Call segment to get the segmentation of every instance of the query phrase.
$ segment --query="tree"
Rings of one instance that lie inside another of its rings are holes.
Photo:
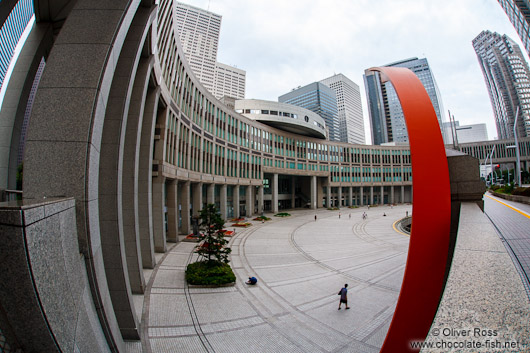
[[[209,262],[213,261],[228,264],[229,262],[228,257],[232,250],[225,245],[229,242],[225,238],[223,230],[224,221],[214,204],[207,204],[205,208],[200,211],[199,220],[200,220],[199,227],[202,232],[199,236],[199,239],[204,242],[196,251],[199,255]]]

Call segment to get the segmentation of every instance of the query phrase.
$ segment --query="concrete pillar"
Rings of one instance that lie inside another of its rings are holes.
[[[227,186],[226,184],[222,184],[220,187],[220,210],[221,216],[225,221],[227,217]]]
[[[202,187],[203,183],[200,182],[192,184],[192,200],[193,206],[192,204],[193,210],[193,216],[199,216],[199,212],[202,208],[203,207],[202,194]]]
[[[359,198],[360,202],[359,200],[359,205],[362,206],[364,205],[364,201],[363,188],[365,187],[361,186],[359,189],[360,194]]]
[[[264,186],[262,185],[261,184],[258,188],[258,211],[259,215],[262,215],[264,211]]]
[[[240,216],[240,186],[238,185],[234,185],[233,190],[233,195],[232,195],[234,211],[234,218],[239,218]]]
[[[277,212],[278,214],[278,174],[276,173],[273,174],[272,185],[272,212],[276,214]]]
[[[348,197],[348,206],[353,206],[353,188],[351,185],[348,189],[349,192]]]
[[[165,179],[164,177],[159,176],[154,178],[152,184],[153,222],[153,231],[155,251],[158,252],[166,252],[166,240],[165,217]]]
[[[405,194],[404,185],[401,185],[401,198],[400,202],[403,203],[405,203]]]
[[[373,197],[374,193],[373,195],[374,189],[373,191],[373,186],[370,186],[370,197],[369,204],[372,205],[373,205]]]
[[[208,204],[215,204],[215,184],[211,183],[213,184],[208,184],[207,189],[207,200],[206,200]]]
[[[384,203],[384,188],[383,184],[380,188],[380,192],[381,196],[380,203],[382,206]]]
[[[254,212],[254,197],[253,192],[254,186],[249,184],[246,188],[246,204],[245,202],[246,217],[252,217],[252,216]]]
[[[331,187],[328,181],[328,185],[326,187],[326,206],[327,208],[331,207]]]
[[[294,176],[292,176],[291,191],[291,208],[295,208],[295,204],[296,196],[295,192],[296,186],[296,177]]]
[[[342,186],[339,186],[338,189],[338,194],[337,196],[338,200],[337,205],[339,208],[342,207]]]
[[[183,234],[188,235],[192,232],[190,220],[190,205],[191,201],[190,192],[191,182],[187,181],[182,184],[180,197],[182,226],[181,225],[181,230]]]
[[[390,189],[390,203],[393,204],[395,203],[394,196],[394,186],[391,186]]]
[[[171,242],[178,242],[178,180],[170,180],[167,185],[167,219],[168,225],[167,236],[167,240]]]
[[[311,176],[310,187],[310,199],[311,209],[316,209],[317,207],[317,180],[316,176]]]

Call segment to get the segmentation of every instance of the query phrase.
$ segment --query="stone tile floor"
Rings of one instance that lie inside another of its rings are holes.
[[[232,248],[231,265],[237,277],[236,286],[219,288],[188,288],[183,277],[187,262],[196,260],[192,250],[196,243],[178,242],[162,257],[154,271],[149,271],[149,284],[144,298],[142,319],[143,351],[152,353],[183,352],[378,352],[386,335],[398,297],[406,261],[409,238],[393,230],[393,223],[412,211],[412,205],[399,205],[352,209],[342,208],[340,212],[324,210],[291,210],[292,217],[273,219],[265,223],[255,222],[248,229],[238,229],[230,244]],[[349,283],[348,299],[351,310],[339,310],[337,293],[344,283]],[[244,283],[251,274],[259,279],[257,286],[248,286]],[[362,220],[362,212],[368,212],[368,219]],[[140,351],[138,345],[131,345],[131,350]],[[313,220],[316,212],[318,220]]]

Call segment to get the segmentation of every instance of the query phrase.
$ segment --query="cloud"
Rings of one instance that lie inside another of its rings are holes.
[[[191,0],[186,2],[204,9],[210,4],[210,10],[223,16],[218,60],[238,67],[247,71],[247,97],[273,100],[295,87],[305,85],[342,72],[361,87],[365,125],[369,126],[364,84],[362,76],[365,69],[412,57],[427,57],[441,93],[445,110],[449,109],[462,124],[487,122],[490,138],[496,135],[491,106],[482,75],[471,42],[481,31],[487,29],[504,34],[521,43],[503,10],[496,0],[446,0],[442,1],[392,0],[371,1],[367,0],[346,1],[342,0],[268,0],[210,0]]]

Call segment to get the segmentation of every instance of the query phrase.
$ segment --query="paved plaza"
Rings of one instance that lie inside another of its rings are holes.
[[[412,211],[412,205],[386,206],[352,209],[344,208],[339,211],[317,210],[291,210],[292,217],[273,219],[265,223],[254,221],[252,226],[246,229],[239,229],[230,242],[232,250],[231,265],[237,277],[236,286],[219,288],[188,288],[184,278],[185,264],[195,260],[193,250],[195,243],[180,242],[162,257],[157,268],[146,273],[150,277],[145,297],[138,296],[137,311],[142,311],[143,333],[146,337],[144,351],[156,353],[173,352],[379,352],[390,323],[400,290],[407,254],[409,237],[394,230],[393,223]],[[351,310],[337,310],[339,298],[337,293],[345,283],[349,284],[348,299]],[[258,278],[257,286],[249,286],[244,283],[251,275]],[[131,351],[141,349],[136,345],[130,345]],[[363,221],[362,212],[367,212],[367,219]]]

